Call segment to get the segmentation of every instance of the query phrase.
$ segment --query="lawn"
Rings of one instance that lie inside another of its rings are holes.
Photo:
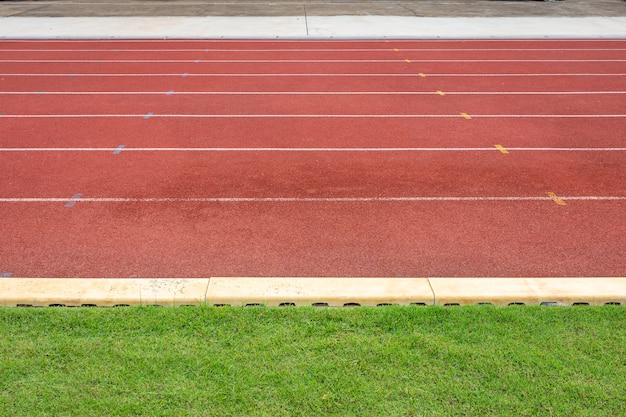
[[[626,309],[622,306],[584,307],[501,307],[485,306],[447,307],[390,306],[373,308],[228,307],[23,308],[0,308],[0,416],[384,416],[626,416]]]

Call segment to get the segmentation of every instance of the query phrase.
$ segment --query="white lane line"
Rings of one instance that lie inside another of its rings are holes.
[[[124,152],[468,152],[501,151],[496,147],[452,147],[448,148],[440,147],[436,148],[430,147],[357,147],[353,148],[347,147],[338,148],[328,147],[307,148],[289,147],[250,147],[246,148],[224,147],[187,148],[181,147],[135,147],[114,148],[76,147],[48,147],[28,148],[22,147],[20,148],[0,148],[0,152],[114,152],[119,151]],[[546,151],[581,152],[603,152],[626,151],[626,147],[544,147],[540,148],[524,147],[507,147],[506,151],[542,152]]]
[[[465,114],[157,114],[150,112],[149,114],[150,118],[202,118],[215,119],[222,118],[226,119],[259,118],[417,118],[461,118],[469,116],[472,118],[625,118],[626,114],[473,114],[469,115]],[[146,114],[1,114],[0,118],[19,118],[23,119],[50,118],[142,118],[147,119]]]
[[[282,52],[363,52],[367,53],[372,52],[387,52],[391,53],[400,52],[468,52],[519,51],[556,51],[560,52],[579,51],[626,51],[626,48],[521,48],[516,49],[508,48],[394,48],[398,50],[396,52],[391,46],[387,48],[312,48],[308,49],[297,48],[257,49],[232,49],[202,48],[188,49],[190,48],[170,49],[123,49],[119,48],[85,49],[81,48],[71,49],[0,49],[0,52],[76,52],[80,53],[87,52],[118,53],[155,52],[159,53],[168,52],[184,52],[225,53],[252,53],[259,52],[263,53]]]
[[[427,73],[423,74],[417,73],[188,73],[187,77],[230,77],[234,78],[241,77],[347,77],[409,77],[413,78],[420,77],[571,77],[615,77],[626,76],[626,73]],[[181,77],[182,73],[0,73],[0,76],[39,77]]]
[[[436,91],[170,91],[166,92],[162,91],[0,91],[0,95],[114,95],[222,95],[441,95]],[[626,94],[626,91],[446,91],[445,95],[601,95]]]
[[[301,44],[305,43],[316,44],[327,43],[335,45],[343,43],[350,44],[382,44],[389,45],[392,43],[407,43],[411,44],[430,43],[452,43],[457,44],[460,42],[483,43],[521,43],[525,45],[532,43],[624,43],[626,40],[619,38],[564,38],[538,39],[492,38],[460,39],[391,39],[375,39],[371,40],[363,39],[319,39],[306,40],[298,39],[280,39],[280,44],[293,43]],[[189,38],[190,39],[116,39],[102,40],[102,43],[139,43],[143,44],[158,43],[166,43],[170,44],[179,43],[199,43],[207,45],[239,43],[253,44],[269,43],[273,45],[277,43],[275,39],[204,39],[206,40]],[[4,42],[33,44],[34,43],[97,43],[101,41],[90,39],[11,39]]]
[[[83,202],[88,203],[240,203],[295,202],[299,203],[320,202],[463,202],[502,201],[506,202],[521,201],[554,201],[550,196],[469,196],[465,197],[447,196],[439,197],[317,197],[207,197],[171,198],[167,197],[159,198],[114,198],[110,197],[92,198],[81,197],[77,198],[0,198],[0,203],[51,203],[71,201],[77,203]],[[581,201],[626,201],[626,196],[559,196],[560,200]]]
[[[119,60],[101,59],[0,59],[0,63],[396,63],[407,63],[406,59],[393,59],[389,60],[379,59],[274,59],[232,59],[228,60],[224,59],[215,60],[181,59],[149,59],[141,60],[137,59],[131,60],[117,59]],[[620,62],[626,62],[626,59],[410,59],[408,63],[522,63],[527,62],[538,63],[543,62],[552,63],[561,62],[565,63]]]

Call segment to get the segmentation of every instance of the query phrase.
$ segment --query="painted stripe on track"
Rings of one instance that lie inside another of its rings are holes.
[[[175,91],[171,90],[167,92],[159,91],[44,91],[0,91],[0,95],[164,95],[162,94],[171,95],[442,95],[437,91]],[[444,95],[599,95],[626,94],[626,91],[490,91],[446,91]]]
[[[396,51],[391,46],[388,48],[308,48],[304,49],[300,48],[254,49],[233,49],[203,48],[187,49],[189,48],[171,49],[121,49],[117,48],[85,49],[78,48],[74,49],[0,49],[0,52],[101,52],[108,53],[112,52],[119,53],[130,52],[128,53],[143,52],[191,52],[214,53],[266,52],[270,53],[275,52],[390,52],[469,52],[516,51],[556,51],[560,52],[579,51],[626,51],[626,48],[569,48],[565,49],[561,48],[506,48],[394,48],[398,50]]]
[[[593,42],[591,43],[603,42],[610,43],[615,42],[620,43],[626,40],[619,38],[560,38],[544,39],[526,38],[522,39],[508,38],[444,39],[376,39],[372,40],[362,39],[321,39],[281,39],[280,43],[329,43],[333,44],[346,43],[373,43],[390,44],[391,42],[398,43],[457,43],[462,42],[485,43],[503,42],[504,43],[518,43],[527,44],[532,42],[537,43],[578,43]],[[97,42],[120,43],[141,43],[145,44],[154,43],[201,43],[206,44],[243,43],[254,44],[265,43],[276,44],[276,39],[209,39],[205,40],[199,39],[111,39],[107,40],[93,39],[8,39],[7,42],[18,43],[92,43]]]
[[[404,59],[393,59],[389,60],[377,59],[264,59],[233,59],[229,60],[221,59],[217,60],[179,59],[114,60],[106,59],[56,59],[52,60],[42,59],[0,59],[0,63],[395,63],[393,64],[408,62]],[[410,59],[409,63],[462,63],[466,62],[471,63],[507,63],[530,62],[536,63],[543,62],[557,63],[588,62],[626,62],[626,59]]]
[[[74,197],[68,198],[0,198],[0,203],[54,203],[58,202],[111,203],[245,203],[250,202],[257,203],[290,202],[304,203],[313,202],[481,202],[485,201],[489,202],[498,201],[510,202],[519,201],[553,201],[553,197],[547,196],[473,196],[461,197],[453,196],[431,197],[327,197],[311,198],[289,197],[208,197],[172,198],[168,197],[156,198],[118,198],[110,197],[90,198]],[[626,196],[559,196],[560,200],[585,201],[626,201]]]
[[[12,114],[6,114],[0,115],[0,118],[103,118],[218,118],[232,119],[250,118],[358,118],[455,118],[471,116],[471,118],[621,118],[626,117],[626,114],[474,114],[468,115],[464,113],[456,114],[155,114],[151,112],[147,114]]]
[[[422,77],[421,73],[189,73],[188,77],[303,77],[409,77],[411,78]],[[615,77],[626,76],[626,73],[427,73],[423,76],[430,77],[563,77],[567,76],[580,77]],[[0,73],[0,76],[41,77],[180,77],[182,73]]]
[[[408,147],[398,148],[392,148],[388,147],[380,148],[375,148],[371,147],[365,148],[299,148],[295,147],[289,148],[264,147],[246,148],[223,148],[217,147],[195,148],[174,147],[128,148],[121,145],[115,148],[93,148],[59,147],[37,148],[0,148],[0,152],[119,152],[117,153],[126,152],[432,152],[462,152],[503,151],[496,146],[491,147],[459,148],[461,147],[449,148]],[[551,151],[576,152],[603,152],[626,151],[626,147],[604,147],[566,148],[544,147],[537,148],[527,147],[507,147],[506,150],[510,152],[514,151],[537,152]]]

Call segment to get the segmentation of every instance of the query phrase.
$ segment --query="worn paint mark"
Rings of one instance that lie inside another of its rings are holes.
[[[508,150],[503,147],[503,146],[499,144],[498,144],[493,145],[502,153],[504,154],[508,154],[509,152]]]
[[[561,206],[565,206],[567,204],[553,192],[546,192],[546,195],[551,199],[557,204]]]

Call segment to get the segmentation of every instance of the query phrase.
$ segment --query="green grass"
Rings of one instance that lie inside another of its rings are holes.
[[[472,307],[390,307],[345,309],[311,308],[240,308],[178,307],[44,309],[0,308],[0,416],[201,416],[449,416],[626,416],[626,309],[618,306],[592,307]]]

